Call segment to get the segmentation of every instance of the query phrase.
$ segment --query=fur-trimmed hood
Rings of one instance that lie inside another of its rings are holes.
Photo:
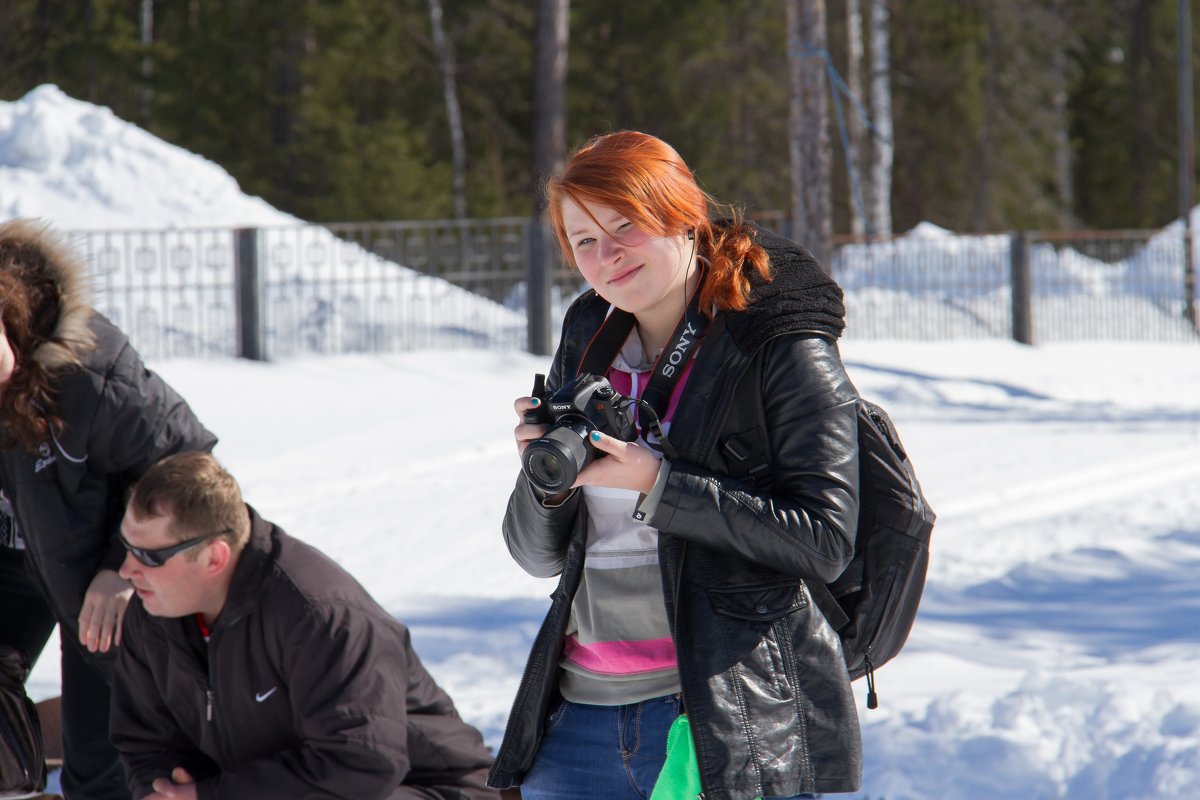
[[[54,329],[39,345],[31,357],[44,368],[52,371],[62,367],[80,363],[81,355],[95,345],[89,324],[93,311],[86,267],[83,259],[71,248],[62,235],[53,230],[49,224],[19,217],[0,224],[0,270],[44,275],[58,288],[59,310]]]

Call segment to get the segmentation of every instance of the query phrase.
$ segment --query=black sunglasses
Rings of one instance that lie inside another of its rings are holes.
[[[150,549],[133,546],[119,533],[119,537],[122,544],[129,553],[138,561],[146,567],[160,567],[170,558],[195,546],[209,539],[232,532],[232,528],[226,528],[201,535],[169,547],[154,549]]]

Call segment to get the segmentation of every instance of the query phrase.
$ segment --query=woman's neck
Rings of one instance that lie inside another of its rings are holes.
[[[653,363],[661,352],[668,344],[686,310],[688,301],[695,290],[699,280],[699,270],[693,268],[689,273],[682,291],[668,295],[669,299],[679,298],[674,302],[664,303],[655,307],[635,314],[637,331],[648,363]]]
[[[638,315],[636,326],[646,359],[645,363],[653,364],[661,352],[665,348],[681,317],[683,309],[681,308],[678,315],[668,318],[664,316],[651,319],[644,319]]]

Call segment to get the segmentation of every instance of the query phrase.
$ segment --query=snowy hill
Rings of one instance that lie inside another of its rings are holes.
[[[235,353],[233,228],[260,227],[258,247],[268,355],[367,349],[380,342],[419,342],[422,346],[509,345],[525,341],[525,315],[440,279],[381,258],[353,242],[340,240],[324,227],[309,225],[241,192],[235,180],[217,164],[161,140],[103,108],[70,97],[48,84],[11,103],[0,102],[0,220],[21,216],[46,220],[60,230],[76,232],[76,243],[89,259],[101,311],[128,330],[147,355]],[[164,288],[171,288],[172,302],[163,303]]]
[[[63,230],[219,227],[298,224],[301,220],[274,209],[261,199],[242,194],[235,180],[216,164],[168,143],[117,117],[109,109],[72,99],[53,85],[43,85],[14,103],[0,102],[0,219],[22,216],[47,219]]]

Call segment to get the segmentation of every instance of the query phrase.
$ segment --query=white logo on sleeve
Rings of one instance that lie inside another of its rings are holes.
[[[270,689],[264,693],[256,693],[255,698],[257,702],[262,703],[273,694],[275,693],[278,687],[276,686]]]

